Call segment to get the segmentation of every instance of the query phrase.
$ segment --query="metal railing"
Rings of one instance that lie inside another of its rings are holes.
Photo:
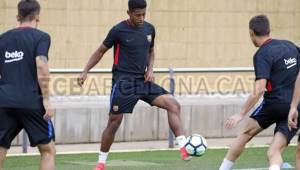
[[[232,73],[237,72],[253,72],[255,68],[251,67],[225,67],[221,68],[154,68],[154,72],[157,73],[167,73],[169,74],[170,86],[170,93],[174,95],[175,89],[175,73],[222,73],[228,72]],[[82,69],[50,69],[50,72],[54,74],[78,74],[82,72]],[[27,153],[28,142],[27,141],[27,135],[25,131],[23,131],[22,140],[22,151],[23,153]],[[169,148],[173,148],[174,146],[174,136],[171,130],[169,128],[168,143]],[[112,69],[93,69],[88,73],[111,73]]]
[[[253,72],[255,68],[251,67],[209,67],[207,68],[172,68],[173,72],[176,73],[204,73],[211,72],[209,73],[228,72]],[[81,73],[82,71],[82,69],[50,69],[50,72],[56,74],[72,74]],[[104,68],[106,69],[93,69],[89,72],[92,73],[111,73],[111,69]],[[157,73],[168,73],[170,72],[170,68],[154,68],[154,72]]]

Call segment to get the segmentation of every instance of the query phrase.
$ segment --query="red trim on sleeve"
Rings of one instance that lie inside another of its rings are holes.
[[[272,85],[271,81],[268,80],[267,83],[267,91],[270,92],[272,91]]]
[[[120,52],[120,43],[116,44],[116,47],[114,59],[114,65],[118,65]]]

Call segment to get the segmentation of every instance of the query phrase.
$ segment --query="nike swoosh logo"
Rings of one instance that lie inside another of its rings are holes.
[[[134,40],[135,39],[126,39],[126,42],[130,42]]]

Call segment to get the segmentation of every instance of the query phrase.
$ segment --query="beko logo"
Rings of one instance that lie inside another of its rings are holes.
[[[295,58],[290,58],[288,59],[284,59],[285,64],[287,67],[287,69],[289,69],[297,65],[297,59]]]
[[[22,60],[24,55],[24,52],[20,51],[8,52],[7,50],[5,53],[5,63],[9,63]]]

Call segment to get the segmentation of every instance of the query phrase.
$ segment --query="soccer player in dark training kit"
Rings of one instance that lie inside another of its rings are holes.
[[[299,104],[300,100],[300,75],[298,72],[298,76],[295,85],[293,97],[289,113],[288,122],[290,130],[299,128],[299,120],[298,122],[299,116],[299,112],[300,108]],[[298,138],[298,142],[296,154],[296,168],[297,170],[300,169],[300,135]],[[299,54],[300,57],[300,48],[298,48]],[[299,61],[298,62],[299,64]]]
[[[140,99],[150,104],[167,110],[168,114],[168,120],[170,127],[174,133],[178,142],[183,160],[189,160],[190,158],[185,149],[186,137],[184,136],[180,117],[180,104],[167,91],[153,82],[154,45],[155,34],[155,30],[154,26],[144,20],[145,18],[147,4],[145,0],[129,0],[128,5],[129,9],[127,12],[129,16],[129,19],[121,22],[112,28],[103,43],[95,52],[91,57],[85,67],[83,73],[78,77],[78,82],[81,86],[86,79],[88,71],[98,63],[108,49],[114,46],[114,60],[112,73],[113,77],[111,96],[110,112],[107,126],[102,135],[101,149],[97,166],[94,168],[97,170],[104,170],[106,161],[110,147],[114,140],[115,134],[122,121],[124,113],[132,113],[135,105]]]
[[[254,57],[255,76],[256,76],[254,91],[252,92],[243,106],[240,113],[232,116],[226,121],[226,128],[232,128],[236,126],[254,106],[263,95],[264,99],[260,106],[252,113],[244,130],[233,142],[225,158],[220,167],[220,170],[230,170],[236,160],[242,152],[247,142],[251,140],[256,135],[271,125],[275,123],[276,125],[272,142],[268,150],[267,154],[270,166],[268,170],[279,170],[281,165],[283,162],[281,154],[283,150],[288,144],[297,131],[297,128],[290,131],[287,122],[288,115],[293,94],[293,90],[299,69],[299,53],[296,46],[291,42],[284,40],[271,39],[270,34],[270,27],[268,18],[263,15],[252,17],[249,24],[251,40],[255,46],[259,48]]]
[[[53,126],[50,119],[53,114],[53,110],[49,100],[49,71],[47,62],[48,58],[48,52],[50,45],[50,35],[37,29],[39,20],[40,6],[36,0],[21,0],[18,5],[18,13],[17,18],[20,23],[18,27],[10,30],[0,35],[0,170],[3,165],[6,154],[11,145],[12,141],[23,128],[28,134],[31,146],[37,146],[41,154],[40,166],[40,170],[55,170],[55,155],[54,132]],[[21,170],[22,165],[19,166]]]

